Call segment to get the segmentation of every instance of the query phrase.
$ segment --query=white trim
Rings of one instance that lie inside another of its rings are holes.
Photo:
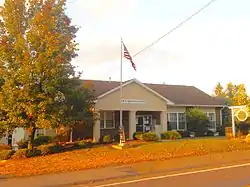
[[[131,80],[126,82],[122,84],[122,88],[123,87],[124,87],[134,82],[138,84],[147,90],[151,92],[163,100],[166,101],[167,104],[170,105],[174,105],[174,103],[161,95],[147,86],[136,79],[131,79]],[[104,97],[120,89],[121,87],[121,86],[119,86],[115,87],[116,88],[109,90],[111,91],[106,92],[103,94],[97,97],[97,99],[103,98]]]
[[[225,105],[201,105],[187,104],[175,104],[172,106],[176,106],[189,107],[209,107],[213,108],[218,107],[222,107]]]

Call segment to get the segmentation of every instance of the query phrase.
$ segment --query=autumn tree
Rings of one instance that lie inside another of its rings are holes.
[[[224,90],[223,87],[219,82],[216,86],[215,90],[215,94],[216,96],[224,98],[224,104],[227,105],[239,106],[242,105],[249,105],[249,98],[247,94],[246,89],[244,84],[234,84],[231,82],[229,82],[226,86]],[[231,123],[231,110],[226,107],[222,110],[223,120],[223,124],[228,123],[226,124]]]
[[[94,110],[96,97],[94,95],[94,91],[93,89],[88,87],[87,88],[85,84],[83,84],[82,80],[73,80],[75,81],[69,80],[72,82],[68,85],[70,89],[65,89],[66,93],[68,97],[66,102],[67,106],[67,110],[66,110],[64,115],[64,119],[62,122],[63,125],[70,127],[71,131],[80,123],[84,123],[84,125],[92,125],[95,120],[97,115],[96,114]]]
[[[225,95],[224,89],[220,82],[218,83],[217,84],[214,91],[214,95],[218,97],[224,97]]]
[[[29,148],[33,148],[34,135],[37,128],[55,128],[64,121],[65,112],[68,112],[69,89],[72,89],[73,81],[78,80],[78,75],[75,71],[74,67],[71,63],[72,58],[76,57],[77,43],[74,41],[78,28],[70,23],[72,22],[65,13],[65,0],[6,0],[1,12],[0,29],[0,74],[4,81],[0,91],[0,109],[6,113],[6,117],[0,121],[1,127],[7,126],[9,131],[17,127],[23,127],[29,130]]]

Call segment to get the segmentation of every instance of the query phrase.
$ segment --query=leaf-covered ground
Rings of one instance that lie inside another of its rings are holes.
[[[250,149],[250,144],[237,140],[215,139],[202,139],[198,140],[185,140],[169,142],[153,143],[131,142],[129,148],[122,150],[116,150],[109,146],[97,147],[99,148],[84,149],[41,157],[37,157],[20,160],[9,160],[2,166],[0,166],[0,174],[16,176],[26,176],[50,173],[73,171],[114,165],[138,163],[138,162],[156,160],[164,160],[179,157],[210,154],[217,152],[225,152]]]

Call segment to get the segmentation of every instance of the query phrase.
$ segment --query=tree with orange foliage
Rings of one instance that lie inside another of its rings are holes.
[[[0,75],[4,79],[0,92],[0,111],[4,111],[6,115],[4,119],[0,121],[0,126],[9,128],[7,130],[12,130],[17,127],[23,127],[29,130],[29,148],[33,148],[34,135],[37,128],[56,128],[64,119],[65,114],[69,109],[69,94],[72,87],[79,78],[79,74],[75,71],[75,67],[71,64],[71,60],[77,56],[77,44],[74,39],[79,28],[71,24],[71,20],[65,13],[66,0],[5,0],[0,16]],[[81,106],[88,108],[88,106]]]

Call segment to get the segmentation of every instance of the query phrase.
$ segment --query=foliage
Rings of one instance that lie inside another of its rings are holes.
[[[73,82],[71,82],[70,88],[67,93],[68,97],[67,102],[67,109],[65,113],[64,124],[69,125],[77,125],[75,124],[84,122],[84,124],[88,125],[92,125],[94,120],[96,119],[96,115],[95,111],[93,111],[95,105],[95,101],[96,99],[94,95],[94,90],[84,85],[83,84],[81,80],[76,80]]]
[[[91,108],[93,104],[91,99],[85,99],[92,97],[87,89],[79,88],[75,88],[75,85],[79,85],[79,74],[75,72],[75,67],[71,64],[71,60],[77,56],[77,45],[75,39],[78,28],[71,24],[71,20],[65,13],[66,0],[50,0],[46,1],[32,0],[20,0],[16,1],[5,1],[1,12],[0,29],[0,72],[1,78],[0,101],[0,110],[6,114],[4,120],[0,120],[0,127],[4,127],[3,131],[8,129],[10,131],[17,127],[23,127],[29,131],[29,148],[33,148],[33,142],[36,128],[56,128],[60,125],[69,121],[64,118],[72,120],[89,108],[91,102]],[[75,100],[74,92],[81,96],[80,100]],[[76,101],[84,101],[81,109],[78,107],[80,103],[73,103]]]
[[[224,98],[224,104],[228,106],[228,105],[237,106],[244,105],[248,105],[248,107],[250,103],[249,101],[249,97],[247,94],[247,92],[244,84],[234,84],[231,82],[229,82],[225,87],[225,89],[219,82],[216,86],[214,95],[219,97]],[[222,109],[222,124],[225,125],[231,125],[231,110],[226,107]]]
[[[60,146],[57,144],[48,144],[46,145],[41,145],[38,147],[37,148],[40,152],[41,150],[41,155],[43,155],[43,156],[55,153],[59,153],[61,150],[61,146]]]
[[[14,152],[15,151],[10,150],[6,150],[2,149],[4,150],[0,150],[0,160],[8,160]]]
[[[181,136],[181,137],[185,138],[190,137],[190,132],[188,131],[178,131],[178,132]]]
[[[110,135],[104,135],[103,137],[103,141],[101,142],[106,143],[111,143],[112,141],[112,139]]]
[[[133,139],[136,140],[142,140],[142,138],[143,132],[134,132],[133,135]]]
[[[19,149],[23,149],[28,148],[28,141],[24,140],[22,140],[18,142],[17,143]]]
[[[225,92],[223,87],[220,82],[218,83],[217,84],[214,91],[214,95],[220,97],[225,97]]]
[[[210,130],[207,130],[206,133],[207,136],[214,136],[214,132]]]
[[[250,143],[250,134],[248,134],[245,139],[246,142],[249,143]]]
[[[196,136],[200,136],[205,135],[205,134],[208,130],[208,126],[209,120],[207,116],[203,112],[203,111],[198,108],[191,108],[186,111],[187,126],[189,131],[195,132]]]
[[[10,150],[12,148],[8,145],[4,144],[0,144],[0,151],[3,150]]]
[[[227,85],[227,87],[225,91],[226,95],[227,98],[230,99],[232,105],[234,106],[247,105],[249,103],[248,94],[247,96],[245,85],[243,84],[235,85],[231,83],[233,82],[229,82]]]
[[[41,151],[35,148],[36,149],[30,150],[28,150],[27,155],[28,158],[33,157],[40,156],[41,155]]]
[[[221,136],[225,136],[225,127],[223,126],[217,126],[216,128],[216,132],[219,132],[220,137]]]
[[[114,141],[116,142],[120,142],[120,133],[119,132],[115,134],[117,135],[114,136]]]
[[[26,149],[19,149],[15,152],[11,158],[14,159],[23,159],[28,157],[28,149],[24,148]]]
[[[243,134],[241,135],[247,135],[248,134],[250,129],[250,125],[246,123],[242,122],[240,123],[239,123],[238,127],[239,131]]]
[[[110,146],[99,146],[98,148],[84,149],[70,152],[66,152],[54,155],[50,155],[45,157],[36,157],[28,159],[18,160],[10,160],[1,167],[0,174],[1,175],[25,176],[64,172],[79,171],[86,169],[103,167],[108,166],[131,164],[148,161],[170,160],[171,159],[189,156],[194,156],[209,155],[213,153],[222,153],[233,151],[250,150],[250,145],[241,141],[235,140],[231,140],[216,138],[211,139],[200,139],[164,142],[145,142],[143,143],[136,141],[129,143],[133,146],[125,151],[110,149]],[[195,156],[193,162],[195,162]]]
[[[79,141],[77,145],[78,145],[79,148],[83,148],[86,147],[86,142],[84,141]]]
[[[34,146],[40,146],[41,145],[50,143],[53,139],[53,137],[49,136],[38,136],[34,141]]]
[[[158,141],[159,139],[159,138],[156,133],[152,132],[146,132],[148,133],[143,133],[142,136],[142,140],[145,141]]]
[[[180,139],[181,137],[180,133],[176,131],[165,131],[167,132],[163,132],[161,135],[161,139],[165,139],[172,140]]]

